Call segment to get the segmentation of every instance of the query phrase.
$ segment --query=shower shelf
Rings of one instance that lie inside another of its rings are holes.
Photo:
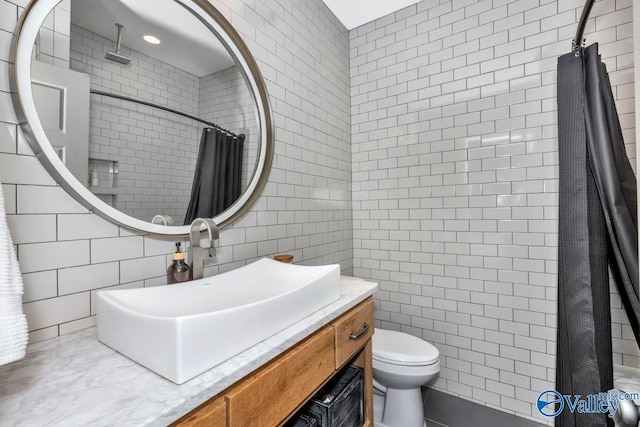
[[[97,194],[112,194],[114,193],[108,190],[118,188],[118,180],[119,170],[118,161],[99,159],[93,158],[89,158],[89,187],[91,191]]]

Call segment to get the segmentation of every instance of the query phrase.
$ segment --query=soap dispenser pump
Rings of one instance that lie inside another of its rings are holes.
[[[181,243],[177,241],[176,246],[176,251],[172,257],[173,261],[167,270],[167,283],[170,284],[185,282],[193,279],[193,273],[191,267],[185,262],[184,257],[184,253],[180,250]]]

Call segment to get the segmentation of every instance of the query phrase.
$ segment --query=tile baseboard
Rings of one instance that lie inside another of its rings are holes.
[[[544,425],[530,420],[464,399],[430,388],[423,388],[423,396],[425,415],[427,422],[427,426],[442,427],[440,426],[453,427],[469,427],[471,419],[474,425],[480,427],[484,426],[489,427],[544,427]]]

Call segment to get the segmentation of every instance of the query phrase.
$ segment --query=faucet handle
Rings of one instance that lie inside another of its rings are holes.
[[[217,240],[219,239],[219,233],[218,228],[212,218],[200,218],[200,217],[193,220],[191,224],[190,230],[190,234],[191,244],[199,246],[201,230],[203,224],[206,228],[211,246]]]
[[[205,261],[206,258],[215,257],[216,253],[215,247],[215,243],[219,238],[219,233],[218,228],[212,218],[197,218],[192,221],[190,228],[190,243],[189,254],[192,262],[193,276],[194,279],[198,279],[203,277],[203,273]],[[202,225],[206,229],[209,241],[207,246],[201,246],[201,237]],[[209,257],[206,256],[208,252]]]

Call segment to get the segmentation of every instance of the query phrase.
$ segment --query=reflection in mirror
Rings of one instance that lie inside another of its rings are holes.
[[[213,217],[228,207],[245,191],[255,172],[260,143],[256,101],[239,67],[216,37],[197,17],[173,0],[64,0],[49,14],[36,39],[32,57],[32,88],[37,111],[46,134],[55,151],[75,178],[104,202],[125,214],[147,222],[159,216],[172,220],[176,225],[187,224],[195,217]]]

